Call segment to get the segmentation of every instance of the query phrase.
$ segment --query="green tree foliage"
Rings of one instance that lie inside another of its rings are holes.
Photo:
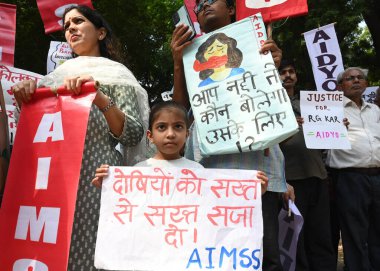
[[[303,89],[314,89],[315,87],[311,65],[304,38],[302,34],[308,31],[331,23],[335,23],[335,28],[341,51],[344,65],[345,67],[354,66],[359,66],[363,68],[369,69],[369,74],[370,84],[379,84],[380,75],[380,67],[379,63],[376,59],[375,49],[373,45],[372,38],[367,28],[364,29],[359,27],[359,23],[363,21],[363,12],[368,12],[371,5],[369,2],[358,0],[337,0],[333,1],[321,0],[308,0],[309,13],[305,16],[290,19],[274,23],[275,28],[273,33],[273,37],[283,51],[284,58],[294,59],[296,63],[299,76],[299,87]],[[380,55],[380,49],[377,54]]]
[[[380,0],[308,0],[309,12],[307,16],[292,18],[274,23],[273,37],[283,51],[284,58],[290,58],[295,59],[299,73],[300,87],[304,89],[314,89],[314,80],[307,51],[302,33],[321,26],[334,22],[345,66],[359,66],[369,69],[370,84],[380,84],[380,48],[379,18],[380,10]],[[170,39],[174,28],[171,21],[172,14],[178,9],[183,2],[182,0],[142,0],[138,1],[122,0],[92,0],[94,7],[107,19],[123,46],[126,57],[126,64],[149,93],[152,100],[161,93],[171,89],[173,65],[170,49]],[[16,67],[28,70],[42,74],[46,74],[46,61],[50,40],[64,40],[62,33],[58,32],[51,35],[45,35],[42,21],[35,0],[3,0],[3,2],[17,5],[17,20],[15,62]],[[365,18],[369,28],[359,30],[358,25]]]
[[[170,90],[172,83],[173,64],[170,49],[170,38],[174,27],[171,20],[172,14],[181,6],[182,0],[145,0],[143,1],[112,1],[112,10],[110,7],[110,1],[93,1],[94,5],[107,19],[115,31],[125,47],[127,59],[127,65],[146,89],[153,100],[159,94],[164,91]]]
[[[126,58],[125,64],[130,68],[136,77],[148,92],[152,100],[162,92],[171,89],[173,67],[170,49],[170,39],[174,27],[171,20],[172,15],[182,4],[182,0],[149,0],[137,1],[115,0],[92,1],[94,6],[107,20],[122,44]],[[17,26],[16,33],[15,66],[20,68],[42,74],[46,74],[46,62],[50,41],[64,41],[63,33],[58,32],[45,36],[43,24],[36,2],[31,0],[9,0],[5,3],[17,4]]]

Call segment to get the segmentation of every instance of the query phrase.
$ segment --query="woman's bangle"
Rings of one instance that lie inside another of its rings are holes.
[[[109,103],[103,108],[99,110],[103,113],[104,113],[108,111],[111,107],[115,106],[115,104],[112,98],[109,98]]]

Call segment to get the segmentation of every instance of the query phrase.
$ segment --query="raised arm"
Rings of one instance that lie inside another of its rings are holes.
[[[282,57],[282,51],[277,45],[274,40],[268,39],[263,44],[260,51],[262,53],[266,53],[264,52],[270,51],[271,53],[276,67],[278,68],[280,65]]]
[[[186,40],[191,36],[191,31],[189,31],[189,27],[183,24],[179,24],[175,29],[172,35],[171,48],[173,58],[174,66],[174,85],[173,100],[181,104],[187,108],[191,107],[190,106],[189,99],[187,90],[183,62],[183,50],[192,42]]]

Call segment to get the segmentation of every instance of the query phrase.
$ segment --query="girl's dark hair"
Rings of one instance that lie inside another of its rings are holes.
[[[237,41],[233,38],[229,37],[223,33],[215,33],[208,38],[198,49],[196,55],[196,59],[203,63],[207,61],[204,57],[204,54],[208,47],[213,44],[216,39],[222,43],[228,45],[227,53],[228,59],[228,63],[227,61],[226,67],[230,68],[234,68],[239,67],[241,63],[243,58],[243,54],[237,47]],[[214,69],[207,69],[199,72],[199,79],[204,80],[214,73]]]
[[[187,130],[189,127],[189,120],[187,115],[187,111],[185,107],[178,103],[173,101],[166,101],[164,102],[160,102],[153,106],[150,113],[149,118],[148,130],[152,131],[152,126],[158,115],[162,110],[169,109],[176,109],[180,111],[183,115],[183,117]]]
[[[98,29],[103,27],[106,31],[106,35],[104,39],[99,40],[100,53],[102,57],[105,57],[118,62],[123,62],[123,59],[121,51],[121,46],[118,40],[113,34],[113,32],[111,28],[104,18],[96,11],[87,6],[83,5],[73,5],[65,9],[62,18],[63,26],[65,22],[65,17],[68,12],[75,9],[85,17]],[[77,56],[73,51],[73,57]]]

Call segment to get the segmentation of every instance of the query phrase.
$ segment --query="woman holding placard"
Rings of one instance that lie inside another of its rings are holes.
[[[90,81],[99,81],[100,85],[90,111],[77,196],[68,270],[95,270],[93,262],[100,203],[100,191],[91,185],[92,174],[100,163],[105,163],[116,165],[122,165],[122,156],[115,148],[118,143],[126,147],[129,151],[141,141],[144,133],[144,127],[147,123],[149,108],[146,91],[142,88],[133,75],[125,66],[116,61],[120,60],[117,43],[107,22],[95,11],[85,6],[71,6],[64,12],[63,21],[65,37],[74,53],[74,59],[68,60],[54,71],[46,76],[39,82],[38,86],[53,87],[63,85],[75,95],[81,94],[81,84]],[[12,88],[19,107],[30,101],[36,87],[36,81],[27,80],[17,84]],[[133,156],[138,161],[145,159],[140,148],[141,152],[136,151]],[[129,161],[130,165],[136,161]]]

